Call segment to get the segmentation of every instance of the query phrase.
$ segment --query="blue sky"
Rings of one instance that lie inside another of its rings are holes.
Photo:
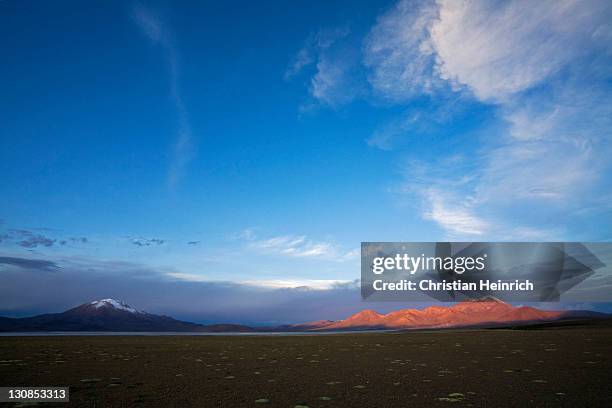
[[[89,292],[81,286],[58,296],[20,297],[18,283],[5,288],[1,310],[16,314],[90,300],[86,296],[129,298],[134,273],[157,285],[192,285],[193,292],[208,296],[206,285],[228,282],[258,290],[282,290],[304,286],[332,292],[359,278],[359,242],[460,240],[473,241],[610,241],[611,217],[610,131],[612,127],[612,8],[607,1],[544,1],[536,3],[480,1],[288,2],[221,4],[214,2],[22,2],[0,1],[0,83],[3,96],[0,100],[0,254],[6,257],[52,262],[75,279],[125,282]],[[31,271],[12,263],[0,265],[0,270],[15,283]],[[142,296],[137,307],[167,310],[171,305]],[[197,318],[197,312],[184,309],[177,312]],[[207,309],[205,319],[220,317]]]

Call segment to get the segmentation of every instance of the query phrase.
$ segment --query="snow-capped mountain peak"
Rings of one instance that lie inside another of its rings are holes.
[[[132,313],[144,313],[133,308],[129,305],[123,302],[113,299],[107,298],[109,299],[103,299],[94,301],[89,304],[97,309],[105,307],[110,307],[117,310],[121,310],[126,311]]]

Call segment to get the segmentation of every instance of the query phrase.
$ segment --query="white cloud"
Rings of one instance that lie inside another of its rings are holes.
[[[608,1],[566,1],[544,0],[533,3],[519,0],[503,2],[493,2],[485,0],[463,1],[448,0],[430,1],[402,0],[380,17],[364,44],[364,62],[371,69],[370,82],[375,90],[390,99],[403,100],[450,85],[457,89],[465,85],[479,100],[502,102],[508,97],[534,86],[559,71],[574,59],[584,55],[586,49],[609,50],[612,31],[609,24],[610,6]]]
[[[550,1],[528,2],[520,0],[502,2],[441,0],[420,2],[402,0],[380,17],[364,44],[364,61],[370,70],[370,83],[377,93],[394,102],[409,101],[418,96],[429,95],[432,103],[443,104],[453,95],[490,106],[498,121],[488,133],[475,134],[472,138],[458,139],[454,148],[466,156],[457,161],[446,160],[457,156],[455,151],[437,155],[435,160],[418,168],[413,166],[407,172],[405,189],[421,198],[423,217],[437,223],[453,236],[488,235],[511,237],[543,237],[561,233],[553,228],[533,228],[528,221],[555,224],[554,219],[563,219],[564,223],[581,208],[595,206],[605,187],[598,184],[605,174],[609,174],[610,132],[612,125],[612,100],[609,83],[612,63],[612,5],[606,1]],[[412,120],[420,112],[413,112],[375,133],[368,143],[383,149],[394,148],[392,141],[404,136],[418,134],[419,120]]]
[[[472,235],[482,235],[490,229],[488,222],[474,214],[469,203],[454,199],[445,192],[440,190],[430,189],[425,192],[425,197],[427,208],[423,213],[424,218],[432,220],[438,224],[451,235],[467,236]]]
[[[502,101],[517,93],[530,88],[559,71],[567,64],[588,49],[600,46],[594,42],[607,39],[602,30],[609,32],[609,1],[567,1],[545,0],[534,2],[520,1],[494,2],[483,0],[467,1],[439,0],[438,5],[439,18],[430,21],[430,46],[436,52],[437,68],[440,77],[456,84],[468,86],[480,100]]]

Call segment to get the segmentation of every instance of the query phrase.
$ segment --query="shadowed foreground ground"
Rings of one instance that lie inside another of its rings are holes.
[[[552,328],[540,330],[509,330],[350,334],[315,336],[247,336],[71,337],[0,337],[0,385],[33,386],[71,386],[71,403],[57,406],[100,407],[234,407],[293,407],[300,405],[312,407],[503,406],[612,406],[612,327],[605,326]]]

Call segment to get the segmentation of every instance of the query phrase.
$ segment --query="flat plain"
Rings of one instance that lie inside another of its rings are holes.
[[[470,330],[282,336],[84,336],[0,337],[0,386],[69,386],[71,403],[45,404],[40,406],[85,407],[421,407],[440,406],[510,407],[519,406],[612,406],[612,326],[606,323],[584,326],[552,327],[533,330]]]

